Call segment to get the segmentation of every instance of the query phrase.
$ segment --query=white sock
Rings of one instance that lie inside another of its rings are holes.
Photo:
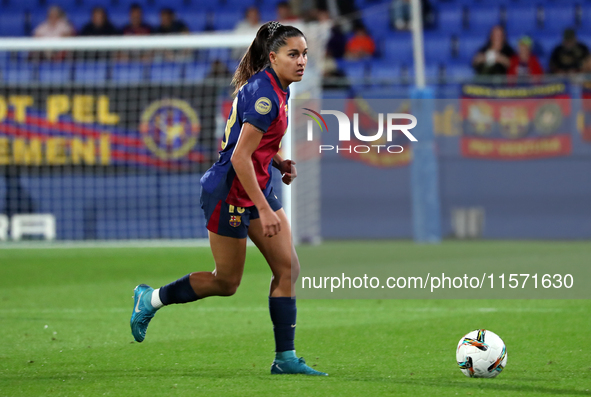
[[[156,309],[158,309],[164,306],[164,305],[161,301],[159,296],[159,292],[160,288],[153,290],[153,292],[151,298],[151,305]]]

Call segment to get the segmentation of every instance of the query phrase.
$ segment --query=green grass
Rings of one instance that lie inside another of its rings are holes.
[[[317,369],[331,373],[328,378],[268,375],[274,349],[272,329],[267,310],[267,291],[270,273],[261,255],[254,248],[249,251],[244,279],[235,297],[212,298],[186,305],[176,305],[160,310],[151,325],[145,343],[133,343],[129,328],[133,287],[142,281],[158,287],[194,270],[213,270],[212,258],[208,248],[180,249],[112,249],[0,250],[0,396],[98,396],[196,396],[371,396],[375,395],[450,396],[591,396],[591,321],[589,300],[298,300],[297,350]],[[407,242],[355,243],[358,260],[383,257],[379,251],[395,246],[398,261],[439,261],[443,264],[468,256],[476,265],[490,263],[498,255],[537,258],[540,262],[591,258],[589,243],[507,243],[501,242],[445,243],[440,246],[421,247]],[[470,379],[463,376],[455,362],[455,346],[462,335],[475,328],[490,328],[503,338],[508,348],[508,366],[497,379]],[[301,249],[301,258],[329,258],[329,253],[346,252],[352,244],[335,242]]]

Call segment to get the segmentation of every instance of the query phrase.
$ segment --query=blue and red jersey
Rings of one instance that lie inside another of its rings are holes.
[[[254,205],[247,194],[237,177],[231,162],[231,158],[235,148],[244,123],[248,123],[263,131],[263,136],[259,145],[253,153],[252,158],[257,181],[264,195],[267,196],[271,190],[272,159],[278,153],[281,140],[286,131],[288,123],[287,110],[287,102],[289,98],[289,89],[283,89],[277,76],[271,68],[267,68],[251,77],[246,84],[241,87],[233,103],[226,126],[218,161],[201,177],[201,185],[206,191],[232,205],[240,207],[249,207]]]

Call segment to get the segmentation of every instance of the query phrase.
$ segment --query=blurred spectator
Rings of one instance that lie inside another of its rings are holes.
[[[527,36],[523,36],[519,41],[518,46],[518,53],[512,56],[510,60],[510,66],[508,72],[509,75],[514,76],[520,76],[539,75],[543,74],[543,69],[538,59],[531,51],[532,45],[533,43],[531,38]]]
[[[129,23],[123,29],[123,35],[147,35],[152,32],[152,28],[147,24],[143,20],[143,11],[140,5],[135,3],[130,6],[129,17]]]
[[[182,21],[176,18],[175,12],[170,8],[163,8],[160,12],[160,24],[157,29],[155,33],[160,34],[173,34],[188,33],[189,30],[186,24]]]
[[[591,55],[589,55],[583,60],[582,65],[581,72],[587,74],[591,74]]]
[[[284,23],[291,23],[299,21],[299,18],[295,15],[293,13],[290,3],[287,1],[281,1],[276,5],[277,21]]]
[[[220,60],[215,60],[211,65],[206,78],[218,78],[222,79],[229,78],[233,75],[225,63]]]
[[[411,9],[411,0],[393,0],[391,11],[391,23],[394,28],[398,30],[407,30],[411,29],[412,12]],[[433,26],[434,18],[433,10],[429,1],[430,0],[421,0],[421,7],[423,18],[423,26],[427,28]]]
[[[246,35],[256,35],[256,33],[262,24],[260,20],[260,14],[258,9],[256,6],[252,6],[246,9],[244,19],[238,22],[234,29],[234,32]],[[243,56],[246,51],[247,47],[242,47],[240,48],[234,48],[232,51],[232,57],[235,59],[239,59]]]
[[[49,7],[46,20],[36,27],[33,33],[35,37],[49,37],[53,38],[74,36],[75,32],[73,27],[68,21],[64,12],[59,6],[54,5]]]
[[[583,60],[589,55],[589,51],[586,45],[577,41],[576,34],[573,29],[566,29],[563,34],[563,42],[553,50],[550,60],[550,72],[555,74],[570,73],[577,73],[581,71]]]
[[[375,49],[375,43],[374,41],[363,24],[359,23],[355,25],[353,35],[346,44],[346,48],[345,57],[354,60],[361,59],[373,56]]]
[[[109,20],[108,16],[105,9],[101,5],[93,8],[91,16],[91,20],[81,29],[80,35],[85,36],[106,36],[115,35],[118,33],[116,29]]]
[[[237,33],[242,33],[249,34],[253,31],[256,35],[256,31],[260,28],[261,24],[259,9],[255,6],[251,6],[246,9],[244,19],[238,22],[233,31]]]
[[[331,29],[329,38],[327,44],[326,55],[331,57],[335,59],[340,59],[344,57],[346,50],[347,43],[347,39],[345,35],[342,30],[341,25],[337,23]]]
[[[479,49],[473,59],[472,64],[477,74],[486,75],[490,75],[507,74],[510,64],[510,58],[516,53],[507,42],[505,32],[501,26],[497,25],[492,28],[491,30],[489,39],[486,44]]]

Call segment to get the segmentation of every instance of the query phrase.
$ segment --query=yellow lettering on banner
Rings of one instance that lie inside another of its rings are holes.
[[[13,152],[14,164],[21,165],[42,165],[42,148],[41,141],[36,138],[31,138],[27,145],[26,140],[22,139],[15,139],[13,142]]]
[[[94,165],[96,161],[95,154],[95,144],[94,140],[90,139],[86,140],[86,143],[83,139],[75,138],[71,142],[71,154],[72,164],[80,164],[83,162],[90,165]]]
[[[82,123],[93,123],[95,119],[93,111],[94,109],[94,96],[88,95],[74,95],[72,103],[72,114],[74,121]]]
[[[109,165],[111,160],[111,156],[110,137],[108,134],[104,134],[100,136],[99,144],[100,160],[102,165]]]
[[[0,96],[0,122],[1,122],[6,118],[7,114],[7,105],[5,100],[4,97]]]
[[[66,142],[64,138],[49,138],[46,142],[46,160],[48,165],[62,165],[66,163],[65,146]]]
[[[23,123],[26,121],[26,109],[28,106],[32,106],[34,102],[32,97],[24,95],[22,96],[17,95],[9,97],[10,104],[15,108],[14,113],[14,119],[16,122]]]
[[[114,113],[110,113],[110,107],[109,98],[103,95],[98,97],[97,112],[97,118],[99,123],[109,125],[115,125],[119,123],[119,115]]]
[[[494,150],[494,144],[493,142],[489,142],[477,140],[473,140],[469,142],[469,151],[472,153],[476,153],[480,155],[487,155],[493,152]]]
[[[54,123],[58,121],[60,115],[65,114],[70,108],[70,101],[68,95],[50,95],[47,99],[47,118],[50,123]]]
[[[9,142],[8,138],[0,138],[0,165],[7,165],[10,163],[9,152]]]

